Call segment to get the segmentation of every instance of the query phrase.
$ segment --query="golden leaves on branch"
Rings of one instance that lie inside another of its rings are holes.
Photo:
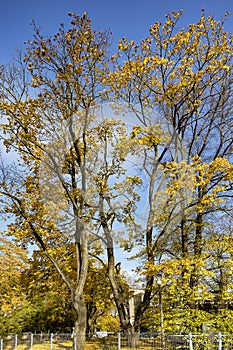
[[[138,125],[133,126],[132,130],[130,134],[131,139],[135,140],[139,145],[147,146],[149,148],[156,146],[165,141],[165,132],[161,129],[161,125],[157,124],[158,125],[151,125],[142,129],[142,127]]]
[[[110,91],[114,92],[127,101],[130,95],[131,101],[129,102],[139,103],[143,101],[145,105],[151,106],[157,104],[163,107],[165,105],[178,108],[185,103],[187,111],[198,111],[205,101],[200,98],[199,92],[207,91],[212,84],[217,84],[220,78],[230,73],[232,69],[231,57],[232,47],[232,37],[222,30],[224,21],[216,21],[211,14],[207,18],[203,12],[200,19],[197,24],[190,24],[188,28],[184,28],[175,30],[178,22],[182,14],[182,10],[168,15],[165,24],[155,23],[150,29],[150,35],[138,45],[133,40],[129,41],[125,38],[120,41],[118,47],[120,59],[118,63],[116,58],[114,58],[116,71],[111,72],[106,79],[110,86]],[[197,91],[197,94],[192,92]]]
[[[177,198],[181,194],[183,189],[187,189],[191,196],[190,203],[194,204],[197,199],[196,205],[199,212],[202,212],[214,206],[218,206],[219,204],[224,203],[224,193],[228,187],[229,181],[232,181],[233,177],[233,166],[230,161],[224,158],[217,158],[209,163],[203,163],[199,157],[195,157],[191,163],[189,164],[184,161],[177,163],[174,162],[166,163],[165,170],[166,174],[168,174],[170,178],[169,184],[166,191],[169,196],[170,200]]]

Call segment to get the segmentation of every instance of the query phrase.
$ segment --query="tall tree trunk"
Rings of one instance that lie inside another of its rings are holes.
[[[182,249],[182,257],[184,258],[188,256],[188,234],[187,230],[186,219],[184,215],[181,221],[181,233]]]
[[[148,275],[146,278],[146,286],[145,291],[143,294],[143,299],[137,303],[134,307],[134,314],[130,315],[129,300],[131,296],[129,292],[124,290],[121,282],[120,277],[115,267],[114,251],[112,247],[107,248],[108,260],[108,274],[113,293],[119,316],[122,329],[124,332],[127,339],[127,343],[128,347],[133,348],[137,347],[139,342],[140,330],[141,323],[142,317],[144,313],[148,307],[150,303],[152,288],[154,280],[154,276]],[[147,237],[148,255],[148,259],[152,264],[154,260],[152,246],[152,228],[150,228]]]
[[[114,298],[117,308],[121,324],[122,330],[126,332],[128,328],[131,328],[130,318],[129,311],[129,295],[126,294],[119,280],[119,276],[117,276],[117,274],[115,270],[115,262],[113,248],[108,246],[107,250],[108,258],[108,275],[112,289]]]
[[[153,285],[154,283],[154,278],[153,274],[148,273],[146,276],[145,281],[145,285],[142,300],[137,303],[135,308],[134,327],[134,336],[132,340],[133,340],[134,346],[138,346],[141,324],[143,315],[148,308],[150,304]],[[152,267],[154,264],[153,240],[153,229],[152,225],[148,225],[148,228],[146,234],[147,257],[148,264],[149,263]]]
[[[75,311],[76,313],[76,317],[74,333],[76,348],[75,350],[84,350],[84,346],[86,337],[86,328],[87,310],[85,301],[83,296],[78,294],[79,295],[75,295],[74,306]]]
[[[96,326],[96,322],[97,318],[100,314],[97,314],[97,309],[96,305],[93,304],[95,303],[89,302],[87,305],[87,318],[86,333],[88,338],[90,338],[94,335]]]
[[[199,212],[198,211],[197,216],[195,221],[196,223],[196,227],[194,245],[194,256],[195,260],[197,260],[201,257],[202,249],[202,241],[203,221],[203,214]],[[190,282],[190,287],[192,288],[197,286],[199,281],[199,279],[198,272],[196,267],[196,263],[194,263],[194,269],[191,275]]]
[[[139,343],[140,331],[135,331],[135,329],[133,328],[129,329],[126,332],[127,346],[130,348],[137,348]]]
[[[86,302],[84,296],[84,287],[86,282],[88,270],[88,260],[87,237],[87,233],[85,225],[83,221],[79,219],[77,214],[76,229],[75,236],[76,258],[76,269],[77,277],[76,286],[75,290],[73,294],[73,306],[76,313],[75,330],[75,334],[74,334],[76,342],[76,350],[84,350],[84,345],[86,337],[87,313],[87,309]]]
[[[138,346],[139,337],[140,333],[140,327],[136,330],[134,326],[134,322],[135,318],[134,316],[130,314],[129,300],[131,296],[129,292],[124,290],[121,282],[119,274],[116,270],[115,266],[115,262],[113,248],[107,248],[108,256],[108,274],[113,293],[115,302],[118,312],[122,329],[127,339],[127,344],[129,348],[134,348]]]

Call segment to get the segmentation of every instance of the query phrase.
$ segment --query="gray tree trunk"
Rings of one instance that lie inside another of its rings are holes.
[[[75,342],[74,350],[84,350],[84,346],[86,337],[86,323],[87,313],[86,304],[83,296],[76,296],[74,304],[74,308],[77,316],[77,318],[75,322],[74,336]]]

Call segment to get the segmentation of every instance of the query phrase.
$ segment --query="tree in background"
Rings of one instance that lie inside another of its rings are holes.
[[[50,333],[58,332],[71,333],[74,326],[75,316],[69,291],[54,267],[50,262],[49,264],[42,251],[34,250],[32,255],[29,260],[29,266],[24,272],[21,278],[21,287],[25,294],[28,301],[31,305],[35,305],[37,310],[36,314],[32,316],[29,327],[30,328],[23,331],[43,332],[52,332]]]
[[[87,333],[89,337],[93,336],[97,330],[101,330],[111,332],[115,332],[120,330],[119,322],[115,315],[115,305],[112,296],[112,292],[107,275],[106,268],[102,266],[97,264],[95,260],[90,260],[89,265],[88,275],[85,287],[85,297],[87,305]]]
[[[2,312],[0,316],[1,334],[10,333],[14,333],[31,332],[72,333],[75,319],[75,315],[72,305],[72,301],[68,290],[53,265],[49,264],[42,251],[34,250],[32,256],[29,258],[26,251],[18,248],[18,254],[14,244],[2,238],[1,252],[3,258],[1,264],[1,293],[2,297],[1,304],[1,308]],[[87,334],[92,337],[98,328],[108,331],[117,331],[119,328],[119,323],[116,317],[110,315],[115,311],[115,307],[111,299],[111,291],[106,274],[102,268],[96,266],[90,262],[89,272],[85,288],[85,299],[87,307]],[[75,276],[75,269],[73,266],[73,279]],[[60,255],[60,261],[66,257]],[[66,255],[71,253],[66,249]],[[72,259],[69,266],[72,266]],[[112,327],[111,322],[115,325]],[[24,256],[24,260],[20,259]]]
[[[23,272],[27,265],[27,250],[19,246],[14,240],[10,240],[0,236],[0,304],[1,308],[0,319],[0,330],[1,334],[3,334],[14,329],[14,326],[12,321],[15,313],[23,308],[23,306],[26,302],[25,294],[23,292],[21,288],[21,276]]]

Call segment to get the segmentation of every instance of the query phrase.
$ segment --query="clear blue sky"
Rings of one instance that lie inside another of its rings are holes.
[[[104,30],[109,29],[113,32],[113,37],[115,41],[125,36],[129,39],[143,39],[148,33],[149,26],[157,21],[164,21],[165,15],[169,12],[182,9],[184,10],[183,20],[185,24],[197,21],[200,15],[201,8],[205,8],[206,14],[213,13],[216,18],[221,18],[227,9],[230,13],[225,29],[232,32],[233,26],[233,0],[196,0],[192,1],[188,0],[135,0],[2,0],[0,10],[0,46],[1,50],[0,59],[0,63],[6,63],[17,48],[23,47],[25,41],[32,36],[32,28],[29,23],[34,19],[44,34],[55,34],[60,22],[68,23],[69,19],[67,15],[68,12],[73,12],[81,14],[86,10],[93,22],[93,28]]]

